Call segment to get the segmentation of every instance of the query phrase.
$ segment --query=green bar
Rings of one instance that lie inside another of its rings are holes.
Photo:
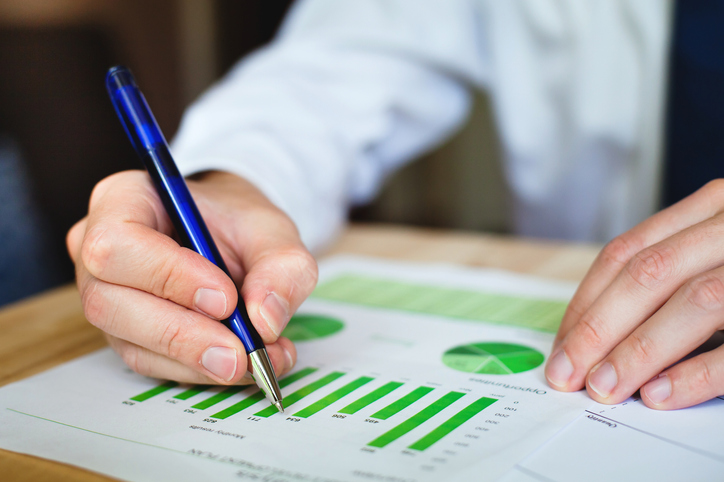
[[[361,305],[432,314],[469,321],[511,325],[552,333],[556,333],[567,305],[565,301],[523,297],[470,290],[426,285],[368,277],[350,274],[344,275],[317,286],[311,297]]]
[[[245,398],[239,402],[215,414],[211,415],[211,418],[221,419],[225,419],[255,404],[260,401],[261,401],[266,397],[262,391],[259,391]]]
[[[296,417],[306,418],[316,413],[342,398],[357,389],[375,379],[368,377],[361,377],[342,387],[316,402],[294,414]]]
[[[446,421],[427,435],[408,447],[411,449],[423,451],[431,446],[492,404],[498,400],[496,399],[482,397],[465,408]]]
[[[377,438],[368,444],[370,446],[380,448],[385,446],[419,426],[466,394],[463,393],[451,391],[421,411]]]
[[[371,418],[374,418],[384,420],[396,414],[435,389],[431,387],[420,387],[396,401],[386,407],[371,415]]]
[[[203,401],[196,404],[192,406],[192,408],[201,410],[206,409],[220,402],[225,400],[235,394],[247,388],[247,386],[229,386],[224,390]]]
[[[251,406],[265,398],[264,393],[259,391],[231,406],[211,416],[211,418],[224,419],[237,413]],[[279,385],[281,389],[300,379],[316,371],[318,368],[306,368],[306,369],[299,371],[279,380]]]
[[[133,397],[130,400],[142,402],[162,393],[166,391],[179,385],[177,382],[171,381],[164,382],[165,383],[147,391]]]
[[[339,378],[346,374],[342,372],[332,372],[326,376],[302,388],[283,398],[283,404],[285,408],[290,406],[317,390]],[[269,407],[254,414],[256,416],[267,418],[276,413],[278,413],[276,407],[270,405]]]
[[[186,400],[210,388],[210,386],[206,385],[197,385],[173,397],[173,398],[181,400]]]
[[[404,384],[401,382],[390,382],[379,388],[341,409],[338,413],[349,414],[353,414],[365,407],[387,395]]]

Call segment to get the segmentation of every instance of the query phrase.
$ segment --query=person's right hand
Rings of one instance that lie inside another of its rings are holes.
[[[239,339],[218,321],[228,317],[236,306],[239,293],[231,279],[219,268],[192,250],[182,247],[172,238],[173,228],[148,175],[141,171],[127,171],[110,176],[96,185],[90,200],[89,214],[70,229],[67,238],[67,247],[76,267],[77,282],[87,320],[105,332],[109,343],[129,367],[142,375],[185,382],[231,384],[252,382],[247,375],[247,355]],[[293,222],[252,185],[235,175],[210,171],[188,185],[235,282],[239,286],[251,320],[265,342],[277,375],[289,371],[296,361],[296,351],[290,340],[278,337],[293,313],[314,288],[317,278],[316,262],[303,245]]]

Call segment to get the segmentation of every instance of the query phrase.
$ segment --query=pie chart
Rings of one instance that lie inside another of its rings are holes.
[[[499,342],[482,342],[457,346],[445,352],[442,358],[443,363],[450,368],[463,372],[490,375],[507,375],[519,373],[531,370],[541,365],[545,358],[543,354],[535,349],[523,345]]]
[[[338,319],[322,315],[310,314],[297,314],[292,317],[282,334],[284,336],[295,342],[300,342],[313,340],[328,337],[338,332],[343,329],[344,323]]]

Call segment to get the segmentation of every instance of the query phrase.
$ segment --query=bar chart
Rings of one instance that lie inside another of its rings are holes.
[[[556,332],[566,308],[567,302],[530,297],[479,292],[474,290],[442,287],[354,274],[347,274],[318,286],[312,295],[315,298],[383,308],[403,310],[420,313],[435,314],[451,318],[490,323],[497,323],[552,333]]]
[[[256,386],[198,385],[151,379],[132,372],[110,348],[25,381],[5,393],[0,412],[0,441],[5,431],[28,446],[39,440],[38,454],[127,480],[222,481],[274,480],[280,482],[385,480],[389,481],[496,480],[568,423],[590,401],[549,390],[541,369],[569,291],[509,274],[457,270],[450,267],[408,267],[366,260],[344,260],[323,266],[319,287],[292,318],[283,334],[296,343],[297,367],[279,378],[286,413],[276,412]]]
[[[386,405],[372,413],[364,414],[367,422],[388,420],[425,397],[429,403],[413,414],[371,440],[365,445],[376,448],[383,448],[415,429],[423,425],[453,403],[463,398],[473,400],[473,396],[457,391],[445,391],[427,386],[408,387],[409,383],[394,381],[384,383],[366,394],[359,396],[359,391],[377,380],[371,376],[350,377],[346,372],[334,371],[324,374],[312,382],[308,379],[320,370],[314,367],[306,367],[279,380],[282,389],[299,381],[309,381],[285,396],[283,402],[294,418],[306,419],[331,408],[338,415],[350,415],[358,413],[376,402],[387,401]],[[203,410],[212,409],[233,396],[241,393],[242,399],[223,409],[209,415],[209,419],[226,420],[250,408],[249,417],[265,419],[278,414],[276,408],[268,405],[262,392],[254,387],[232,386],[223,389],[191,405],[192,410]],[[426,450],[496,402],[497,398],[479,397],[432,429],[418,440],[406,448],[418,451]],[[187,400],[207,392],[208,386],[195,386],[185,389],[175,382],[166,382],[129,398],[136,402],[144,402],[153,398],[162,396],[172,389],[182,390],[173,396],[173,400]],[[317,391],[334,381],[350,379],[340,387],[321,398],[313,398]],[[267,406],[259,410],[253,407],[258,404]],[[309,402],[303,408],[295,409],[305,401]]]

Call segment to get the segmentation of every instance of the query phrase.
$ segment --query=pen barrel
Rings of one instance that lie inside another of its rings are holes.
[[[231,278],[229,272],[190,193],[183,177],[180,173],[171,155],[166,141],[144,97],[138,88],[130,71],[124,67],[118,66],[109,70],[106,79],[106,87],[118,116],[132,144],[145,166],[183,245],[197,252],[219,267]],[[238,336],[249,354],[265,346],[249,318],[243,299],[239,295],[239,300],[236,308],[230,317],[222,322]]]
[[[231,278],[229,271],[190,193],[183,177],[178,170],[167,147],[160,145],[146,152],[142,159],[179,237],[182,245],[194,250],[219,267]],[[229,318],[221,321],[239,337],[247,352],[250,353],[265,346],[260,336],[250,321],[243,299],[239,295],[237,307]]]

